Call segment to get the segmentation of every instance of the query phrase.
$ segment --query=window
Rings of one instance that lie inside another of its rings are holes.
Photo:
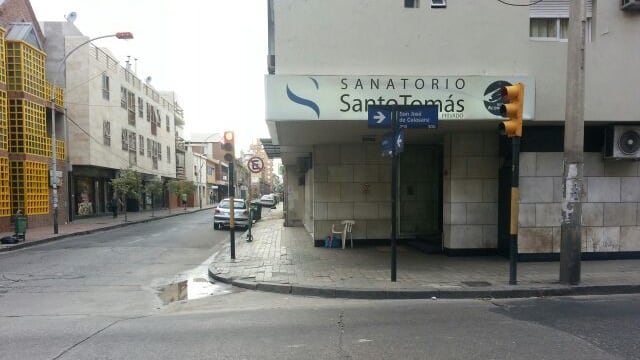
[[[126,129],[122,129],[121,136],[122,146],[122,150],[128,150],[128,132]]]
[[[446,0],[431,0],[431,7],[434,8],[446,8]]]
[[[140,97],[138,97],[138,116],[139,118],[143,118],[144,116],[144,109],[143,107],[144,103],[142,98]]]
[[[121,86],[121,107],[124,109],[128,108],[127,107],[127,90],[126,88]]]
[[[152,156],[152,140],[148,138],[147,139],[147,157],[151,158]]]
[[[567,41],[569,18],[569,1],[565,0],[546,0],[544,1],[531,4],[529,11],[530,23],[530,38],[536,40]],[[587,0],[586,5],[587,18],[586,29],[586,40],[591,41],[591,35],[592,0]]]
[[[139,151],[140,155],[144,156],[145,154],[144,142],[144,138],[143,135],[139,135]]]
[[[110,91],[109,80],[109,76],[104,73],[102,75],[102,93],[103,99],[108,100],[110,99]]]
[[[170,119],[169,115],[166,115],[166,131],[169,132],[170,132]]]
[[[111,139],[110,122],[106,120],[103,120],[103,144],[106,145],[110,146],[111,144]]]
[[[167,146],[167,163],[171,163],[171,153],[170,146]]]
[[[419,6],[418,0],[404,0],[404,7],[407,8],[418,8]]]
[[[127,99],[128,121],[130,125],[135,126],[136,122],[136,97],[134,93],[130,91],[127,91]]]

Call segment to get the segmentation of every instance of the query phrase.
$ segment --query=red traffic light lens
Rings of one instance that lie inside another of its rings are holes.
[[[231,131],[226,131],[224,134],[224,140],[228,142],[230,142],[234,140],[234,133]]]

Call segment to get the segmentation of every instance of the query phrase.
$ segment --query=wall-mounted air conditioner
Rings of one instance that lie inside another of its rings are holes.
[[[621,1],[621,5],[620,5],[622,10],[640,10],[640,0],[619,0]]]
[[[605,132],[604,147],[604,157],[614,159],[629,159],[640,160],[640,126],[615,125],[606,128]]]

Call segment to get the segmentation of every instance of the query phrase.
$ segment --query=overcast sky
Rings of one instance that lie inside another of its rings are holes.
[[[128,55],[132,60],[137,57],[137,76],[143,80],[148,76],[152,77],[151,83],[157,90],[174,90],[185,113],[185,137],[189,139],[190,133],[207,133],[235,130],[237,149],[246,149],[254,139],[269,136],[264,117],[264,77],[266,73],[267,39],[267,0],[179,0],[30,0],[39,21],[65,21],[65,15],[73,11],[77,13],[76,27],[89,38],[122,31],[131,31],[135,39],[126,41],[109,38],[95,41],[96,46],[105,47],[114,53],[123,67]]]

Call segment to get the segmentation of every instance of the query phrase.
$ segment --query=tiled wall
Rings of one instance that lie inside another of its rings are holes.
[[[582,252],[593,252],[640,251],[640,222],[638,210],[640,199],[640,180],[638,172],[638,162],[605,160],[600,153],[584,153],[584,194],[582,206]],[[559,152],[539,153],[521,153],[520,166],[519,253],[547,253],[560,251],[563,154]]]
[[[499,166],[498,147],[498,134],[494,131],[485,133],[455,133],[446,135],[444,141],[443,206],[444,247],[448,249],[496,249],[498,233],[497,227],[498,213],[498,170]]]
[[[381,157],[379,144],[344,144],[340,145],[318,145],[313,148],[313,206],[314,240],[322,240],[330,233],[332,224],[338,225],[342,220],[353,219],[357,222],[353,228],[353,239],[385,239],[390,237],[391,168],[389,159]]]

